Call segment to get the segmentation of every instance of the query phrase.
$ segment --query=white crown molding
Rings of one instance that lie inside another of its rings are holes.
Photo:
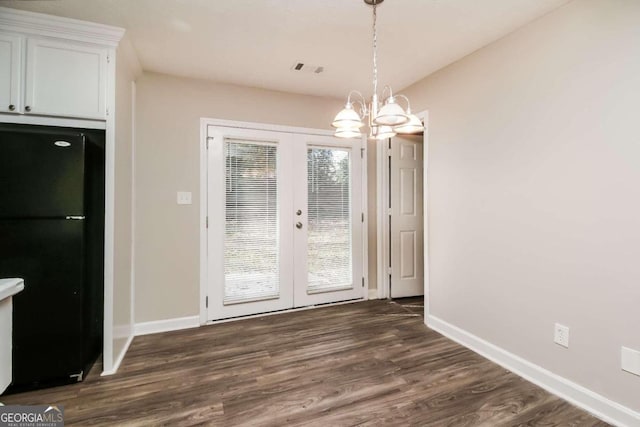
[[[0,6],[0,29],[11,32],[76,41],[106,46],[116,47],[126,31],[121,28],[50,15],[19,10]]]

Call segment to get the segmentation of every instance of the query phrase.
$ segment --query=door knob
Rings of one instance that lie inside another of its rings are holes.
[[[296,213],[297,216],[299,216],[303,213],[302,212],[301,210],[297,210]]]
[[[15,105],[12,104],[8,106],[9,111],[14,111],[15,109]]]
[[[300,222],[297,222],[296,224],[296,228],[301,229],[303,226],[304,225]]]
[[[29,106],[25,106],[25,111],[29,112],[31,111],[31,107]]]

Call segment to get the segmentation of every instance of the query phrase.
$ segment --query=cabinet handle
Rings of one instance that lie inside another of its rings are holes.
[[[304,225],[300,222],[297,222],[296,224],[296,228],[301,229],[303,226]]]
[[[14,111],[15,109],[15,105],[11,104],[10,104],[8,108],[10,112],[11,111]]]
[[[31,107],[29,106],[25,106],[25,110],[26,112],[30,112],[31,111]]]

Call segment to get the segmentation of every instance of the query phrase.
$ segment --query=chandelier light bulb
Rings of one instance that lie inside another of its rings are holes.
[[[396,133],[393,127],[382,125],[384,126],[375,126],[372,130],[372,135],[374,139],[378,140],[382,140],[394,137]]]
[[[362,136],[362,134],[358,127],[342,127],[337,129],[336,130],[334,134],[336,137],[345,138],[358,138]]]
[[[425,130],[421,120],[415,115],[408,113],[409,120],[407,123],[394,127],[394,132],[401,134],[408,134],[419,133]]]
[[[394,97],[389,97],[385,103],[379,111],[377,116],[373,120],[374,123],[380,125],[394,126],[403,124],[408,122],[409,118],[404,110],[396,101]]]
[[[351,102],[347,102],[345,106],[335,117],[331,125],[336,128],[361,128],[364,124],[361,119],[359,114],[353,109]]]

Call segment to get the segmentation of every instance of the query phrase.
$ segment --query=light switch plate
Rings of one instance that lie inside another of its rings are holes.
[[[626,347],[621,347],[621,366],[622,370],[626,371],[633,374],[640,376],[640,352]]]
[[[181,191],[177,192],[177,204],[182,205],[191,205],[192,203],[192,193],[190,192],[179,192]]]

